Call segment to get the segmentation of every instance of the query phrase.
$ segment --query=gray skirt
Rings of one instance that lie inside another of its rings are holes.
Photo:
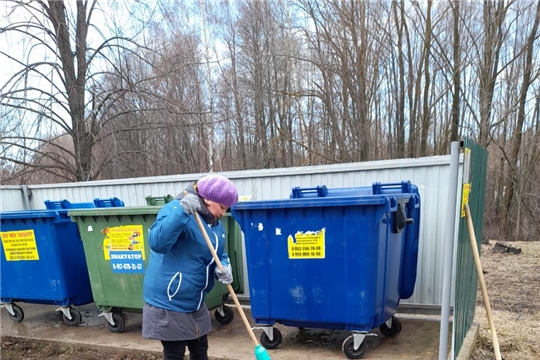
[[[143,338],[155,339],[165,341],[181,341],[197,339],[209,333],[212,329],[210,314],[204,302],[199,310],[191,313],[185,313],[177,312],[155,307],[145,302],[143,309],[142,334]]]

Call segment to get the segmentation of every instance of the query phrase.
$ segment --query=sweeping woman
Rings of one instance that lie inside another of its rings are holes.
[[[225,251],[225,232],[219,217],[224,216],[228,208],[238,202],[238,192],[234,184],[226,177],[215,174],[210,174],[191,184],[172,201],[164,205],[159,212],[149,234],[150,257],[143,284],[143,314],[142,337],[160,340],[163,346],[164,360],[184,360],[186,346],[189,350],[191,360],[208,360],[208,340],[207,335],[211,330],[211,321],[209,312],[203,300],[213,287],[215,278],[223,284],[232,284],[233,278],[229,258]],[[217,267],[194,216],[195,211],[199,214],[205,224],[206,231],[223,266],[223,271]]]

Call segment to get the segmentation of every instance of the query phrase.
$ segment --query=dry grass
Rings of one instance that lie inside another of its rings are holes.
[[[536,360],[540,358],[540,242],[512,242],[507,244],[522,249],[522,253],[518,255],[497,253],[492,251],[495,241],[491,240],[489,245],[482,245],[482,253],[481,257],[485,280],[502,357],[506,360]],[[473,360],[495,359],[491,333],[489,327],[480,286],[477,299],[476,318],[480,325],[480,331],[476,349],[473,355]]]

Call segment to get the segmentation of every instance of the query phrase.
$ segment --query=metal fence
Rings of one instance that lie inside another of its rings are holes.
[[[225,172],[221,173],[231,179],[237,186],[241,195],[251,195],[253,199],[266,200],[288,198],[292,188],[296,186],[309,187],[320,185],[335,187],[369,186],[374,182],[396,182],[407,180],[418,186],[421,198],[421,224],[417,281],[413,296],[401,303],[423,312],[441,305],[442,266],[444,257],[442,242],[445,219],[453,214],[447,215],[447,200],[448,196],[450,155],[424,158],[391,160],[344,164],[288,168]],[[73,202],[87,202],[97,198],[117,197],[124,201],[126,206],[146,206],[145,196],[177,195],[191,181],[200,178],[204,174],[184,174],[179,175],[72,183],[19,186],[0,186],[2,210],[43,209],[45,200],[56,200],[67,199]],[[248,290],[248,280],[247,275],[245,287]]]

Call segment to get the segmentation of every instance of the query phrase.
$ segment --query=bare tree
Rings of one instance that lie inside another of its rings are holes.
[[[483,146],[488,146],[490,141],[489,137],[492,118],[492,106],[496,81],[500,72],[499,61],[501,50],[505,40],[504,35],[505,31],[504,27],[506,14],[513,1],[508,2],[500,0],[498,1],[488,1],[484,2],[484,44],[479,72],[480,72],[480,84],[479,95],[480,117],[478,141]]]
[[[4,124],[12,124],[3,130],[0,158],[4,161],[50,173],[58,181],[83,181],[96,179],[104,167],[95,163],[93,150],[100,137],[100,129],[115,118],[109,114],[115,103],[131,93],[141,91],[141,84],[132,82],[128,77],[121,78],[113,88],[101,88],[100,83],[105,79],[107,66],[119,66],[117,55],[130,53],[134,56],[140,54],[141,47],[130,38],[119,34],[104,35],[99,26],[94,26],[94,15],[104,13],[96,0],[77,0],[74,4],[61,1],[33,1],[7,0],[4,5],[10,8],[6,20],[10,23],[0,29],[0,35],[9,36],[12,40],[21,39],[25,47],[18,57],[11,52],[0,50],[1,61],[14,64],[17,70],[0,88],[3,111],[0,115]],[[25,127],[16,127],[16,121],[24,118]],[[65,135],[69,136],[69,141],[57,140]],[[92,30],[94,38],[90,42],[89,35]],[[60,152],[65,155],[61,158],[57,156]]]
[[[520,216],[515,219],[510,216],[513,203],[522,199],[522,194],[518,189],[523,188],[524,180],[521,176],[524,173],[521,170],[524,164],[520,160],[520,152],[522,148],[522,140],[525,121],[526,103],[527,97],[531,83],[538,74],[533,75],[533,59],[535,39],[537,39],[540,20],[540,2],[538,2],[532,26],[524,48],[525,55],[524,68],[518,100],[518,110],[516,122],[513,133],[508,161],[509,162],[508,173],[505,190],[503,208],[503,217],[500,226],[502,233],[508,236],[516,229],[515,238],[519,239]],[[533,219],[535,219],[535,214],[526,208],[530,212]],[[521,208],[522,207],[518,207],[518,215]]]
[[[393,13],[397,33],[398,61],[398,82],[399,86],[397,88],[397,105],[395,129],[396,133],[396,157],[401,158],[405,156],[405,91],[406,93],[405,82],[406,73],[405,69],[403,48],[404,34],[406,31],[406,22],[404,6],[404,1],[402,0],[398,5],[398,1],[392,1]]]
[[[458,130],[460,123],[459,119],[460,115],[461,78],[461,55],[460,24],[460,1],[452,1],[453,9],[453,44],[452,48],[453,58],[453,65],[452,80],[453,84],[452,107],[452,116],[450,136],[450,141],[458,141]]]

